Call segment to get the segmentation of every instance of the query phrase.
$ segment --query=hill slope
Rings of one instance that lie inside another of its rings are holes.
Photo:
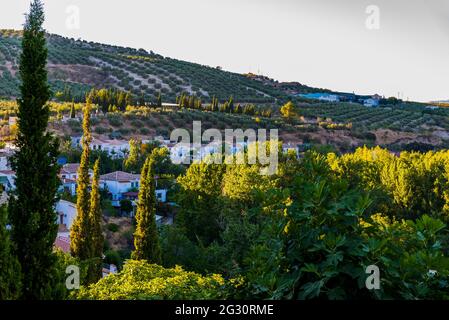
[[[232,94],[235,100],[240,102],[271,103],[288,98],[284,90],[263,83],[245,75],[223,71],[219,67],[215,68],[169,58],[141,49],[136,49],[113,46],[79,40],[70,39],[55,35],[48,34],[47,38],[49,51],[48,58],[49,81],[54,91],[62,91],[66,86],[70,87],[73,94],[82,97],[86,91],[93,87],[111,87],[132,92],[136,97],[144,94],[147,99],[154,99],[161,91],[165,101],[174,102],[177,95],[183,93],[194,94],[208,101],[213,95],[222,100],[228,99]],[[0,30],[0,96],[9,97],[14,97],[18,95],[18,65],[21,47],[21,32],[12,30]],[[306,89],[314,90],[305,86]]]

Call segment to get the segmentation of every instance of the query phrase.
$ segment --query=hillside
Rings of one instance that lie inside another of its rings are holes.
[[[219,67],[211,67],[164,57],[158,54],[140,49],[127,48],[65,38],[57,35],[49,34],[47,38],[48,48],[48,63],[49,81],[54,92],[63,90],[66,86],[70,88],[73,95],[79,97],[84,97],[84,93],[94,87],[98,88],[109,87],[132,92],[136,96],[144,95],[148,101],[154,100],[160,91],[165,101],[174,102],[177,95],[184,93],[193,94],[207,101],[214,95],[221,100],[227,99],[232,95],[238,102],[271,103],[286,99],[286,93],[280,88],[268,85],[254,79],[250,76],[224,71]],[[0,96],[10,98],[18,95],[18,65],[21,47],[21,32],[12,30],[0,30]],[[304,86],[308,93],[314,89]]]

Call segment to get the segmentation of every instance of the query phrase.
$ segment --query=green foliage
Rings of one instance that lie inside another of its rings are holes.
[[[177,219],[180,226],[185,229],[187,236],[193,240],[199,239],[207,244],[218,238],[217,237],[219,228],[220,204],[218,197],[221,192],[222,177],[225,171],[225,167],[217,164],[209,164],[204,163],[194,163],[188,169],[185,175],[178,178],[178,182],[180,186],[180,190],[177,198],[177,202],[180,206],[180,210]]]
[[[91,249],[90,256],[91,263],[89,265],[87,279],[87,283],[93,283],[98,281],[102,276],[102,261],[104,237],[103,238],[101,223],[102,225],[102,220],[101,197],[99,189],[99,181],[100,177],[99,160],[96,160],[94,167],[94,171],[92,183],[92,188],[90,196],[89,219],[89,229],[90,245]]]
[[[215,274],[208,276],[204,276],[191,272],[184,271],[181,267],[176,267],[172,269],[166,269],[160,266],[143,261],[128,260],[120,273],[110,275],[89,287],[83,287],[72,294],[72,298],[79,299],[118,300],[124,299],[135,300],[156,300],[167,299],[180,300],[203,299],[223,299],[228,297],[230,288],[236,285],[234,280],[233,282],[225,281],[222,276]]]
[[[70,246],[71,254],[84,263],[88,264],[87,276],[84,279],[86,283],[93,283],[100,279],[102,275],[102,270],[101,266],[104,241],[101,228],[102,216],[101,196],[99,188],[100,168],[100,159],[96,160],[94,166],[94,173],[90,192],[89,193],[90,178],[89,173],[90,143],[92,139],[90,131],[90,105],[85,105],[83,117],[83,134],[82,143],[83,149],[81,157],[81,162],[78,170],[77,185],[77,200],[76,204],[77,210],[77,214],[71,228],[70,233],[71,244]]]
[[[123,199],[121,200],[120,201],[120,210],[126,214],[130,214],[133,210],[133,206],[131,200],[127,199]]]
[[[434,215],[448,221],[449,195],[447,189],[449,185],[449,151],[444,151],[423,153],[413,152],[403,152],[397,157],[378,147],[371,149],[365,147],[357,149],[354,154],[349,154],[338,157],[332,154],[328,155],[329,162],[334,171],[341,177],[347,180],[353,185],[383,195],[376,201],[376,205],[389,215],[398,218],[410,218],[415,219],[424,214]]]
[[[55,268],[56,258],[52,251],[57,232],[56,215],[54,208],[56,201],[56,194],[59,184],[57,159],[59,142],[46,130],[49,118],[49,107],[47,103],[50,97],[50,92],[47,80],[47,53],[45,33],[42,27],[44,20],[44,13],[42,1],[36,0],[31,3],[31,8],[25,22],[22,41],[22,53],[20,59],[20,77],[22,82],[20,86],[20,97],[18,101],[18,132],[16,142],[17,151],[11,159],[11,167],[16,173],[16,189],[9,199],[9,215],[12,227],[11,236],[14,246],[14,251],[21,265],[23,290],[20,298],[29,299],[49,299],[53,297],[56,285]]]
[[[114,232],[118,232],[119,228],[119,225],[118,225],[114,223],[110,223],[108,224],[107,225],[107,229],[111,232],[116,233]]]
[[[161,254],[158,231],[156,224],[156,194],[154,174],[154,160],[150,157],[148,157],[142,169],[136,216],[137,225],[134,235],[134,245],[135,249],[132,254],[133,259],[140,260],[146,260],[153,263],[161,263]]]
[[[89,211],[90,205],[89,186],[90,182],[89,171],[89,162],[90,144],[92,139],[90,131],[90,105],[85,106],[83,116],[83,123],[82,152],[80,165],[78,170],[77,181],[77,201],[76,206],[77,210],[77,214],[73,222],[70,232],[71,246],[70,245],[71,254],[82,261],[87,260],[91,258],[90,237],[90,224]]]
[[[21,287],[21,280],[20,265],[12,250],[9,231],[6,229],[7,219],[7,211],[4,205],[0,209],[0,300],[12,300],[20,297]]]

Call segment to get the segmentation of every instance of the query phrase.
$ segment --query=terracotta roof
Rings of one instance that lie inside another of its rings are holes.
[[[68,163],[64,165],[63,166],[61,169],[61,173],[66,173],[68,174],[73,173],[77,173],[78,169],[80,165],[79,163]]]
[[[69,253],[70,251],[70,239],[66,237],[58,236],[55,241],[54,244],[55,247],[60,249],[65,253]]]
[[[127,192],[123,193],[123,196],[136,197],[138,196],[138,192]]]
[[[0,170],[1,175],[2,174],[9,175],[14,175],[15,173],[15,171],[11,170]]]
[[[140,175],[138,174],[131,174],[126,172],[120,171],[116,171],[111,173],[105,174],[100,176],[100,180],[106,181],[110,181],[127,182],[138,180],[140,179]]]
[[[76,180],[74,179],[62,178],[64,179],[61,179],[63,183],[63,184],[72,183],[76,183]]]

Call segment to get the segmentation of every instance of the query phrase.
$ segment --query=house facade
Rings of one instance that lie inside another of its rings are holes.
[[[80,164],[78,163],[68,163],[64,165],[63,165],[60,171],[59,177],[60,177],[62,184],[59,191],[62,192],[66,192],[72,195],[73,197],[76,193],[76,188],[77,186],[76,181],[78,177],[78,172]],[[89,169],[89,177],[92,178],[93,176],[93,170]]]
[[[121,171],[117,171],[111,173],[105,174],[100,176],[100,188],[105,189],[109,192],[111,201],[114,207],[120,207],[120,201],[124,199],[132,200],[134,206],[136,200],[138,196],[138,191],[140,187],[140,174],[133,174]],[[167,202],[167,189],[157,189],[157,177],[155,177],[156,181],[156,197],[159,202]]]
[[[10,170],[0,170],[0,183],[5,191],[10,191],[15,189],[15,180],[16,176],[14,171]]]
[[[77,213],[76,204],[73,203],[65,200],[59,200],[56,204],[56,209],[55,207],[58,217],[58,221],[56,222],[60,225],[62,225],[69,230],[70,230]]]

